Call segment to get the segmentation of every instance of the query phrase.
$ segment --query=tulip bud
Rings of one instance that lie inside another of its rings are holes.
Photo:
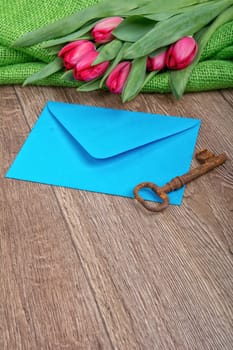
[[[124,62],[119,63],[112,71],[108,77],[106,81],[106,85],[111,92],[116,94],[120,94],[122,92],[127,79],[131,68],[131,63],[127,61],[122,61]]]
[[[91,51],[81,58],[75,66],[74,71],[74,78],[80,81],[89,81],[99,77],[103,75],[107,69],[109,65],[109,61],[103,62],[99,64],[91,66],[96,59],[99,54],[99,52],[95,51]]]
[[[183,38],[179,40],[175,43],[171,45],[167,52],[166,59],[166,64],[169,69],[182,69],[186,67],[191,64],[195,57],[198,50],[198,46],[195,40],[191,37],[183,37]]]
[[[153,57],[150,57],[150,55],[147,59],[147,70],[149,71],[153,71],[162,70],[166,65],[166,51],[163,52]]]
[[[85,40],[77,40],[66,45],[62,48],[58,54],[58,56],[63,58],[64,65],[67,70],[72,69],[82,57],[91,51],[95,51],[95,47],[93,43],[91,41]]]
[[[97,43],[106,43],[114,39],[114,36],[112,35],[112,31],[122,22],[123,18],[119,17],[109,17],[98,22],[94,27],[91,33]]]

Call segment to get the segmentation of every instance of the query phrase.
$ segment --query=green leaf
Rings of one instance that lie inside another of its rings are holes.
[[[232,4],[233,4],[233,0],[220,0],[216,1],[211,1],[201,8],[193,9],[184,13],[177,15],[156,24],[155,27],[140,39],[131,45],[131,46],[126,53],[125,58],[132,59],[144,56],[149,54],[155,50],[163,46],[168,45],[175,42],[183,36],[192,35],[208,24],[210,22],[220,13]]]
[[[118,53],[114,60],[113,60],[105,73],[100,82],[100,87],[103,87],[104,83],[108,76],[116,66],[122,59],[125,53],[125,52],[128,48],[130,44],[128,43],[124,43]]]
[[[214,22],[199,34],[196,38],[199,47],[198,52],[194,60],[191,65],[186,68],[182,70],[175,71],[171,71],[169,75],[169,81],[173,95],[178,99],[181,98],[185,90],[191,74],[194,68],[198,63],[205,48],[207,44],[211,37],[218,28],[229,21],[233,20],[233,6],[229,7],[217,17]]]
[[[101,45],[101,50],[99,55],[92,65],[96,65],[100,63],[114,59],[117,55],[122,46],[122,42],[116,39],[102,46]]]
[[[91,22],[81,28],[77,31],[71,34],[65,36],[58,39],[51,40],[41,45],[43,49],[44,48],[47,48],[52,46],[69,42],[79,39],[90,39],[93,37],[87,33],[89,33],[89,32],[94,26],[98,21],[91,21]]]
[[[144,17],[152,20],[157,21],[155,22],[166,20],[175,15],[182,13],[182,10],[175,10],[177,11],[163,12],[162,12],[154,14],[150,14],[144,15]]]
[[[49,76],[56,72],[61,70],[63,67],[63,61],[58,57],[56,57],[56,59],[44,67],[39,71],[29,77],[24,81],[23,86],[30,84],[36,81],[40,80]]]
[[[136,59],[133,61],[131,69],[125,85],[124,89],[122,93],[122,99],[123,103],[131,100],[137,96],[140,92],[144,84],[145,79],[146,75],[146,63],[147,57],[143,57]]]
[[[100,79],[98,78],[96,79],[95,79],[86,83],[82,84],[81,86],[77,88],[77,91],[82,92],[87,92],[97,90],[100,88]]]
[[[62,37],[76,31],[91,20],[101,18],[113,16],[123,16],[125,12],[127,12],[140,6],[146,4],[150,2],[150,0],[132,0],[128,2],[124,0],[112,1],[106,0],[102,2],[91,7],[86,8],[79,11],[70,16],[67,16],[55,22],[51,23],[36,30],[25,34],[14,43],[13,47],[22,47],[29,46],[51,39]]]
[[[67,36],[68,38],[68,40],[66,40],[66,37],[65,37],[60,40],[61,39],[56,40],[55,38],[54,42],[52,41],[50,41],[44,44],[41,44],[41,48],[50,48],[57,44],[61,43],[62,45],[63,43],[62,47],[66,44],[73,41],[80,40],[93,40],[93,37],[91,35],[87,34],[82,36],[73,35]]]
[[[51,47],[50,48],[48,51],[48,55],[52,56],[54,55],[58,56],[57,55],[62,48],[64,46],[60,45],[56,45]]]
[[[152,13],[154,14],[145,15],[145,17],[156,21],[162,21],[167,19],[171,17],[179,14],[184,13],[191,10],[199,8],[200,9],[207,4],[205,2],[199,4],[187,6],[188,7],[183,7],[175,10],[171,10],[166,12]]]
[[[133,9],[126,14],[129,15],[139,15],[158,14],[164,12],[169,12],[173,10],[176,11],[182,8],[195,5],[198,4],[205,3],[213,1],[214,0],[162,0],[158,0],[154,1],[149,1],[149,3],[144,5],[142,3],[139,8]]]
[[[154,51],[148,55],[150,56],[148,57],[154,57],[158,55],[163,52],[165,52],[168,48],[168,46],[164,46],[164,47],[159,48]]]
[[[122,21],[120,25],[113,31],[114,36],[123,41],[134,42],[141,38],[143,36],[155,26],[156,22],[153,20],[151,20],[142,16],[130,16]]]
[[[66,71],[62,76],[61,78],[64,80],[69,81],[73,81],[71,82],[77,81],[74,76],[73,73],[73,69]]]

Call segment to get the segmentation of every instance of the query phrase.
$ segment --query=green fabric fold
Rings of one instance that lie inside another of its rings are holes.
[[[3,2],[1,6],[0,19],[1,23],[0,32],[0,85],[15,84],[22,84],[26,78],[40,69],[54,58],[49,49],[42,49],[40,44],[32,47],[17,49],[11,47],[14,41],[24,33],[33,30],[58,19],[71,14],[85,7],[90,6],[102,0],[67,0],[64,4],[64,0],[42,0],[38,1],[34,0],[29,1],[27,0],[9,0]],[[233,87],[233,20],[218,29],[212,37],[204,51],[200,62],[194,70],[189,81],[186,91],[203,91]],[[143,92],[154,92],[165,93],[170,92],[167,73],[160,73],[151,80],[144,88]],[[36,85],[57,86],[77,86],[80,84],[64,81],[61,77],[62,73],[56,73],[48,78],[37,82]]]
[[[30,62],[31,61],[35,61],[36,59],[24,53],[11,48],[0,45],[0,66],[14,65],[14,64]]]

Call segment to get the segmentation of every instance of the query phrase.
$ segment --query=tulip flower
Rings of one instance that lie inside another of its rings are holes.
[[[89,81],[99,77],[103,75],[107,69],[109,65],[109,61],[103,62],[99,64],[95,65],[92,65],[100,53],[96,51],[89,51],[88,53],[81,58],[75,66],[74,69],[74,78],[80,81]]]
[[[109,75],[106,81],[106,85],[111,92],[116,94],[120,94],[122,92],[127,79],[131,68],[131,63],[127,61],[123,61],[116,66]]]
[[[169,69],[182,69],[190,65],[194,59],[198,50],[198,46],[196,42],[193,38],[188,36],[189,37],[184,37],[172,45],[170,47],[167,52],[166,59],[166,64]]]
[[[85,40],[77,40],[66,45],[59,51],[58,56],[63,58],[63,62],[66,69],[68,70],[73,68],[82,57],[91,51],[95,51],[95,46],[91,41]]]
[[[97,43],[105,43],[109,42],[114,39],[114,36],[112,34],[113,30],[122,22],[123,18],[119,17],[108,17],[110,18],[106,18],[98,22],[94,27],[91,33],[93,37]]]
[[[166,65],[166,51],[163,52],[153,57],[150,57],[150,55],[147,59],[147,70],[150,71],[158,71],[164,69]]]

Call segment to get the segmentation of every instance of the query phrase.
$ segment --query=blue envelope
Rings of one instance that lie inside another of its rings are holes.
[[[175,177],[189,171],[200,125],[200,120],[189,118],[171,117],[146,113],[87,106],[57,102],[48,102],[18,155],[5,176],[11,178],[36,182],[47,184],[129,197],[133,197],[133,190],[136,185],[142,182],[149,181],[161,186]],[[181,204],[184,188],[169,194],[170,204]],[[144,190],[144,198],[148,200],[159,201],[150,191]]]

